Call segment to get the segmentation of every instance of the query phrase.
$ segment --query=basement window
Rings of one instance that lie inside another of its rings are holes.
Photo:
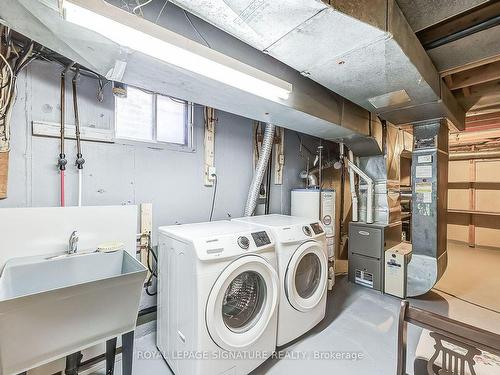
[[[119,139],[153,143],[174,145],[178,147],[192,147],[190,140],[192,131],[191,126],[190,103],[182,100],[128,86],[126,97],[115,97],[115,138]]]

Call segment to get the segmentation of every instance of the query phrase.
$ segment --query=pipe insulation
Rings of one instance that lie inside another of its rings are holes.
[[[256,207],[260,189],[268,164],[274,141],[275,125],[268,123],[265,130],[259,159],[257,165],[249,190],[244,212],[244,216],[252,216]]]

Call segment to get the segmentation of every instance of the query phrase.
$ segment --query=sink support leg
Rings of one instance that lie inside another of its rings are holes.
[[[106,375],[113,375],[114,373],[115,360],[116,356],[116,351],[117,339],[116,337],[114,338],[106,341]]]
[[[134,344],[134,331],[131,331],[122,335],[122,375],[132,375],[133,356]]]
[[[65,374],[68,375],[78,375],[78,370],[83,356],[80,351],[75,353],[71,354],[66,357],[66,363]]]

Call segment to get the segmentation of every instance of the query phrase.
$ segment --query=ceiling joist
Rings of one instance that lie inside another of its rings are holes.
[[[451,90],[455,90],[472,86],[500,79],[500,61],[495,62],[484,65],[449,76],[447,77],[452,77],[447,79],[451,84],[449,87]]]

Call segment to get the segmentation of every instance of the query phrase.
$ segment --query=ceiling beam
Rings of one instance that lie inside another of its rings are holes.
[[[466,122],[469,123],[474,123],[487,120],[496,120],[500,122],[500,112],[491,112],[493,113],[488,113],[472,115],[466,117]]]
[[[483,109],[479,109],[471,110],[467,112],[467,117],[478,115],[495,113],[496,112],[500,112],[500,104],[496,105],[498,106],[493,106],[489,108]]]
[[[500,91],[500,79],[499,79],[485,83],[480,84],[471,86],[469,87],[470,93],[471,97],[472,96],[480,97],[492,94],[499,93]]]
[[[498,93],[481,97],[470,109],[471,110],[485,109],[496,108],[500,106],[500,92]]]
[[[449,142],[450,147],[454,146],[467,145],[478,144],[494,140],[500,139],[500,129],[490,129],[486,130],[472,131],[466,132],[450,133]]]
[[[498,61],[500,61],[500,54],[498,55],[490,56],[486,58],[479,60],[471,62],[467,64],[441,71],[440,72],[441,77],[445,78],[445,77],[458,73],[478,67],[484,65],[492,63]]]
[[[451,82],[450,90],[454,90],[463,88],[484,83],[500,79],[500,61],[498,61],[467,70],[453,75]]]
[[[495,113],[467,117],[465,129],[468,130],[491,129],[500,129],[500,111]]]

